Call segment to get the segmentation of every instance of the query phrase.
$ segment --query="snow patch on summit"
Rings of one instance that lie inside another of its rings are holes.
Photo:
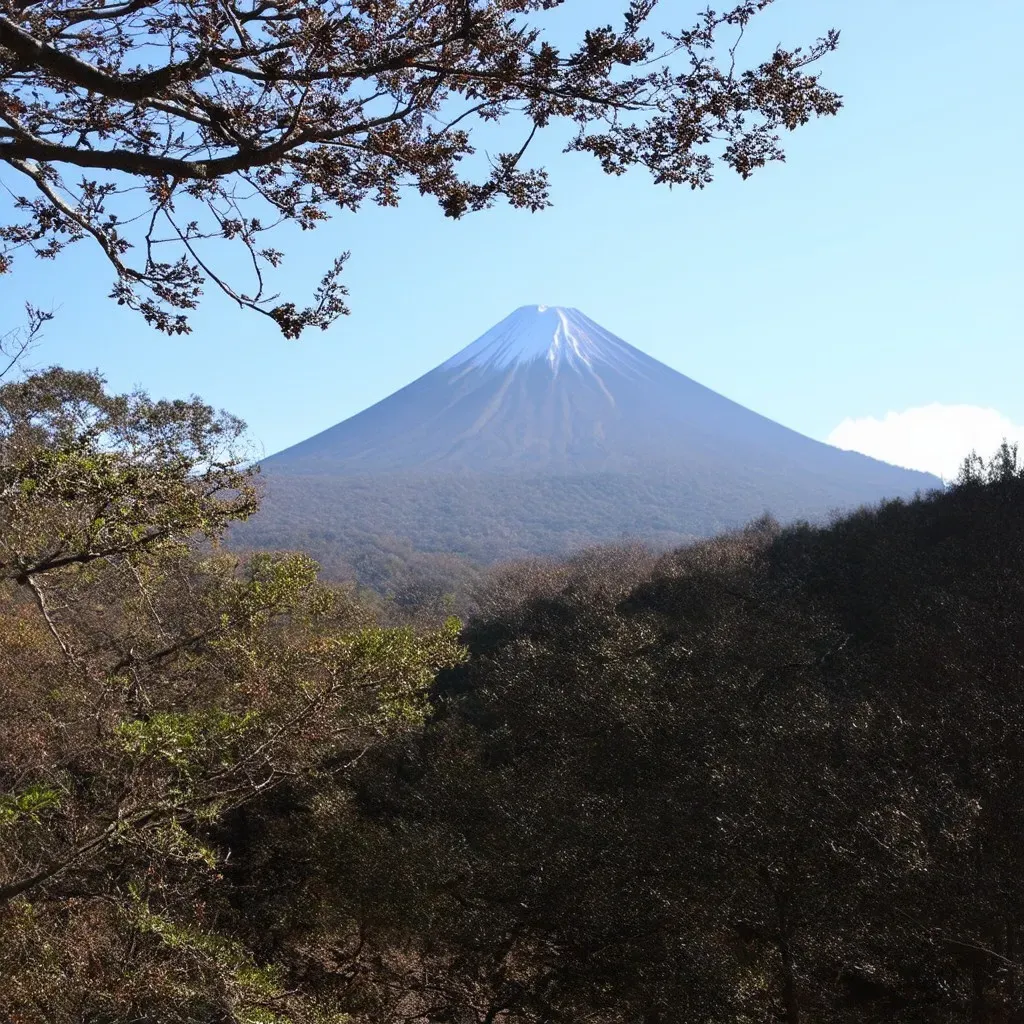
[[[625,370],[640,354],[574,308],[541,305],[521,307],[475,341],[442,364],[442,369],[506,369],[519,365],[527,365],[542,359],[547,361],[553,373],[557,373],[561,366],[567,364],[575,368],[593,370],[595,363],[614,364]]]

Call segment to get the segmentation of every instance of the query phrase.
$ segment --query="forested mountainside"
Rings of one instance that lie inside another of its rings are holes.
[[[473,567],[532,556],[565,557],[595,544],[641,542],[662,550],[736,528],[770,511],[783,522],[806,518],[826,520],[830,495],[822,495],[817,505],[771,504],[772,486],[768,480],[761,489],[715,490],[722,482],[663,472],[646,476],[598,472],[571,476],[483,475],[380,475],[349,478],[289,477],[283,489],[274,478],[260,481],[270,492],[261,511],[249,521],[231,528],[229,544],[237,549],[307,551],[320,562],[327,579],[355,581],[384,593],[401,593],[409,586],[436,586],[446,577],[457,581]],[[856,506],[857,493],[847,493],[847,504]]]
[[[222,455],[236,425],[199,403],[152,403],[142,395],[108,396],[95,375],[55,371],[0,388],[0,564],[4,597],[0,622],[0,1016],[25,1021],[433,1024],[440,1022],[647,1024],[756,1022],[986,1024],[1024,1016],[1019,950],[1024,922],[1024,743],[1024,468],[1008,445],[988,465],[974,459],[950,491],[858,511],[823,528],[770,521],[659,555],[635,546],[503,566],[480,580],[467,623],[427,616],[388,626],[350,590],[318,583],[316,565],[304,554],[234,557],[190,542],[255,509],[247,475]]]

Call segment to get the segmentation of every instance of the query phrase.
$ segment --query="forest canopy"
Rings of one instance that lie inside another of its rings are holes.
[[[1022,701],[1024,469],[1008,444],[990,462],[974,457],[949,491],[860,511],[824,527],[760,522],[660,556],[638,547],[597,549],[565,562],[510,563],[474,580],[476,613],[464,626],[436,615],[401,617],[318,581],[316,564],[304,554],[226,555],[216,540],[232,517],[249,515],[258,499],[237,456],[238,423],[195,400],[173,403],[111,393],[97,375],[48,370],[0,389],[0,1016],[22,1022],[412,1024],[633,1024],[845,1021],[991,1022],[1024,1014],[1020,953],[1024,921]]]
[[[279,963],[253,948],[236,929],[245,916],[226,877],[232,844],[216,834],[251,801],[278,801],[287,787],[311,796],[375,741],[422,718],[436,669],[461,657],[452,622],[428,632],[382,627],[345,592],[318,585],[316,564],[304,555],[254,555],[243,564],[209,547],[229,520],[251,512],[255,493],[233,447],[240,425],[199,402],[153,402],[144,394],[111,395],[96,374],[49,371],[0,388],[0,974],[0,1017],[26,1021],[129,1021],[300,1020],[308,1000],[287,981]]]

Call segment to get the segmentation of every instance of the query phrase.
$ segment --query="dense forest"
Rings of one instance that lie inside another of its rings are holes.
[[[198,402],[153,402],[141,394],[111,396],[96,375],[51,370],[0,387],[0,556],[5,594],[0,621],[0,1017],[20,1022],[608,1022],[1012,1021],[1024,1014],[1020,950],[1024,935],[1024,750],[1020,736],[1024,631],[1024,468],[1009,445],[987,463],[973,457],[949,491],[860,511],[823,527],[760,522],[662,555],[637,547],[595,549],[568,560],[508,563],[473,582],[473,614],[463,625],[432,611],[406,619],[347,588],[322,584],[308,555],[228,555],[216,543],[227,524],[254,511],[256,497],[233,452],[240,426]]]
[[[797,519],[821,520],[831,508],[857,508],[867,494],[892,494],[878,481],[873,492],[851,480],[846,488],[834,481],[812,483],[789,463],[759,469],[752,479],[749,469],[724,470],[706,457],[675,464],[670,460],[629,470],[497,473],[399,473],[307,475],[267,468],[260,481],[265,495],[259,513],[229,531],[227,541],[233,548],[301,549],[316,557],[331,580],[354,580],[372,588],[398,594],[449,579],[451,589],[460,590],[471,567],[536,556],[566,557],[591,544],[615,544],[634,537],[663,550],[743,526],[744,522],[769,510],[784,523]],[[898,493],[913,493],[913,487],[895,478],[889,483]],[[921,489],[939,485],[936,478],[918,474]]]
[[[508,560],[535,557],[564,557],[593,543],[616,543],[635,534],[651,545],[669,548],[738,524],[728,511],[749,504],[749,496],[725,492],[712,499],[683,474],[662,474],[660,479],[621,473],[593,473],[573,475],[478,475],[322,477],[264,474],[258,479],[265,498],[257,515],[231,528],[225,542],[235,550],[303,550],[317,559],[327,580],[355,582],[411,606],[428,593],[464,594],[481,567]],[[684,513],[693,530],[680,529]]]

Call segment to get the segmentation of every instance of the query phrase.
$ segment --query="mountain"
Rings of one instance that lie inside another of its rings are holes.
[[[370,408],[263,461],[267,495],[262,513],[238,534],[250,545],[328,548],[348,563],[363,550],[453,552],[484,561],[531,553],[561,553],[586,544],[632,536],[661,543],[676,543],[742,524],[767,511],[781,519],[820,518],[830,512],[942,486],[938,479],[825,445],[744,408],[643,353],[571,307],[523,306],[436,368]]]

